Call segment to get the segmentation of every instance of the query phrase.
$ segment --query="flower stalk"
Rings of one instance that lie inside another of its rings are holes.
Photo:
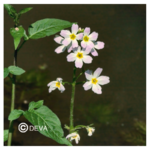
[[[70,132],[71,134],[71,129],[72,129],[74,125],[73,124],[73,115],[74,101],[75,93],[76,79],[76,68],[74,65],[73,74],[72,89],[71,100],[70,107]]]

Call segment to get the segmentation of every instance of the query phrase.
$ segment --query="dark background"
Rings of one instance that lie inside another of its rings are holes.
[[[33,7],[33,9],[27,13],[22,15],[19,23],[27,30],[29,25],[40,19],[49,18],[56,18],[78,23],[81,28],[90,27],[92,32],[94,31],[99,32],[98,41],[103,41],[105,44],[105,48],[98,51],[99,55],[98,57],[94,57],[92,64],[85,65],[86,69],[94,70],[99,67],[103,68],[102,75],[110,76],[110,83],[106,85],[102,86],[102,95],[97,95],[91,91],[93,90],[85,91],[81,85],[77,85],[75,97],[74,122],[75,125],[83,124],[88,125],[93,123],[96,130],[92,137],[88,137],[86,130],[82,129],[79,133],[81,137],[81,140],[78,145],[95,145],[99,146],[120,145],[146,145],[145,136],[139,130],[138,124],[145,126],[146,120],[146,5],[81,5],[50,5],[13,5],[16,9],[18,11],[26,7]],[[48,106],[60,118],[63,128],[65,123],[69,125],[69,111],[71,92],[71,87],[66,85],[66,91],[61,94],[58,90],[48,93],[47,83],[61,76],[65,81],[72,81],[73,67],[74,63],[70,62],[68,63],[66,59],[67,53],[57,54],[54,51],[59,45],[53,41],[55,35],[37,40],[28,40],[18,54],[18,66],[26,70],[26,74],[22,75],[16,79],[18,82],[16,92],[16,99],[15,108],[20,109],[27,110],[29,102],[44,99],[44,104]],[[54,141],[44,136],[37,132],[33,132],[29,131],[23,134],[18,131],[17,127],[20,122],[25,122],[29,125],[31,124],[23,117],[21,117],[14,122],[13,145],[59,145]],[[7,67],[13,64],[13,54],[14,50],[13,39],[8,30],[15,25],[12,20],[8,15],[5,9],[4,11],[4,67]],[[9,124],[8,119],[7,119],[10,112],[11,88],[11,83],[7,77],[4,81],[4,128],[7,129]],[[79,80],[86,80],[83,75]],[[65,136],[69,133],[64,129]],[[79,68],[77,73],[81,72]],[[45,67],[43,70],[41,66]]]

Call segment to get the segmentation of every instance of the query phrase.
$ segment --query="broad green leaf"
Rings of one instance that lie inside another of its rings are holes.
[[[15,18],[17,13],[16,12],[15,8],[11,5],[7,4],[4,4],[4,6],[8,13],[10,17]]]
[[[14,75],[20,75],[24,73],[26,71],[21,68],[14,66],[9,66],[8,68],[10,73]]]
[[[17,109],[13,110],[10,114],[9,113],[8,120],[14,120],[18,118],[22,115],[24,111],[22,110],[15,110]]]
[[[33,101],[29,103],[29,110],[28,108],[29,111],[35,109],[33,108],[38,108],[42,106],[44,101],[43,100],[39,100],[41,101],[35,102]]]
[[[6,78],[8,76],[9,72],[8,68],[4,68],[4,78]]]
[[[5,130],[4,131],[4,142],[8,140],[8,131],[10,130],[7,129]]]
[[[39,126],[38,130],[41,134],[45,135],[45,136],[50,138],[61,144],[63,144],[70,145],[71,147],[71,143],[65,138],[63,138],[64,134],[63,130],[62,130],[60,121],[58,117],[47,107],[43,105],[39,108],[35,110],[30,111],[30,110],[24,112],[24,114],[23,114],[27,120],[33,124],[35,126]],[[42,127],[45,128],[46,127],[45,131],[44,129],[42,131],[40,128]]]
[[[52,35],[56,33],[65,28],[67,28],[71,26],[73,24],[71,23],[70,22],[58,19],[43,19],[41,20],[34,22],[36,23],[31,24],[28,30],[29,34],[29,38],[33,39],[37,39]]]
[[[20,10],[19,14],[23,14],[31,10],[33,8],[31,7],[27,7],[29,8],[25,8],[21,10]]]
[[[12,28],[10,29],[10,33],[13,37],[14,38],[14,42],[15,50],[16,50],[19,44],[21,39],[24,35],[24,28],[22,26],[18,26],[20,27]]]

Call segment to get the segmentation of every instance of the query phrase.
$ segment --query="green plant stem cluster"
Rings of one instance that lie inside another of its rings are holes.
[[[9,129],[4,130],[4,142],[8,140],[8,146],[10,146],[11,145],[13,129],[13,120],[14,120],[21,116],[23,113],[27,120],[34,124],[35,122],[33,121],[37,118],[33,118],[29,115],[32,115],[30,111],[26,112],[28,115],[19,110],[14,110],[15,106],[15,94],[16,76],[19,75],[23,74],[25,71],[21,68],[17,66],[17,55],[20,50],[26,42],[27,40],[32,39],[38,39],[53,35],[62,30],[66,28],[71,27],[73,23],[63,20],[59,19],[47,18],[40,20],[37,21],[29,26],[28,31],[29,36],[28,34],[27,36],[25,29],[20,25],[19,27],[19,20],[22,14],[26,13],[32,9],[31,7],[22,9],[17,14],[17,12],[14,7],[8,4],[4,4],[5,9],[7,10],[8,14],[11,18],[13,18],[14,23],[14,27],[10,29],[10,33],[12,36],[14,40],[14,45],[15,49],[14,54],[14,61],[13,66],[9,66],[8,68],[4,68],[4,78],[9,77],[12,82],[12,93],[10,114],[8,118],[10,121],[9,125]],[[57,116],[53,113],[51,113],[51,110],[42,106],[37,108],[40,108],[36,110],[35,109],[35,113],[42,118],[46,118],[48,115],[46,116],[47,113],[43,113],[44,109],[48,109],[49,113],[50,113],[56,118],[57,122],[54,121],[56,120],[51,120],[51,117],[49,117],[48,124],[45,120],[41,119],[40,125],[46,123],[49,130],[53,129],[53,134],[49,134],[49,132],[45,133],[44,133],[39,130],[38,131],[42,134],[56,141],[61,144],[69,145],[70,146],[71,144],[67,139],[63,138],[63,130],[62,130],[60,122]],[[24,38],[23,42],[20,45],[21,38]],[[37,103],[35,104],[34,102],[35,108],[36,108]],[[15,117],[9,117],[12,116],[18,116],[17,118]],[[35,125],[38,125],[38,121],[37,121]],[[54,125],[56,126],[54,128],[53,124]]]

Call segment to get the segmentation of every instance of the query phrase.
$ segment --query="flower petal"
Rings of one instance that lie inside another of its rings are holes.
[[[60,35],[66,38],[69,38],[70,34],[71,34],[69,30],[61,30]]]
[[[99,41],[95,43],[94,47],[97,49],[103,49],[105,44],[106,43],[102,42]]]
[[[47,86],[51,86],[51,85],[56,83],[56,81],[52,81],[48,83]]]
[[[83,86],[84,90],[89,90],[92,86],[92,85],[91,81],[87,81]]]
[[[91,54],[94,56],[98,56],[98,55],[97,51],[93,48],[91,51]]]
[[[109,77],[107,76],[101,76],[97,78],[99,84],[102,85],[108,84],[110,81]]]
[[[78,138],[75,138],[75,141],[77,145],[78,143]]]
[[[73,53],[69,53],[71,54],[67,55],[67,60],[68,62],[72,62],[75,61],[76,57],[77,56]]]
[[[62,83],[63,78],[62,80],[62,78],[57,78],[56,80],[61,83]]]
[[[91,80],[93,76],[92,75],[92,71],[91,70],[87,70],[86,69],[85,74],[87,80]]]
[[[72,33],[76,34],[78,31],[78,25],[77,24],[73,24],[71,29]]]
[[[70,44],[71,40],[70,38],[65,38],[62,42],[63,45],[68,46]]]
[[[96,41],[98,37],[98,33],[96,32],[92,32],[89,36],[90,40],[95,41]]]
[[[73,49],[73,47],[71,46],[69,47],[68,48],[68,53],[70,53]]]
[[[81,45],[83,48],[86,48],[87,44],[84,40],[83,42],[82,40]]]
[[[50,93],[57,88],[53,86],[50,86],[49,90],[49,94]]]
[[[91,50],[94,46],[94,43],[91,41],[87,41],[89,42],[85,42],[87,43],[87,47],[91,48]]]
[[[67,134],[66,138],[73,137],[71,136],[76,136],[76,133],[72,133],[68,135]]]
[[[86,27],[84,31],[84,35],[89,35],[90,31],[90,28],[88,27]]]
[[[92,131],[88,132],[88,136],[92,136],[92,132],[90,132]]]
[[[72,46],[73,48],[78,47],[78,43],[77,40],[72,40]]]
[[[91,52],[91,48],[89,47],[82,49],[83,53],[85,54],[89,54]]]
[[[88,64],[91,63],[92,63],[93,58],[91,56],[85,55],[83,57],[83,62]]]
[[[102,93],[101,88],[101,86],[97,84],[93,84],[92,91],[96,93],[97,94],[101,94]]]
[[[78,57],[75,62],[76,69],[77,68],[82,68],[83,64],[83,63],[82,59],[78,59]]]
[[[63,45],[58,47],[55,49],[56,54],[57,53],[58,54],[64,52],[66,49],[67,48]]]
[[[82,40],[83,36],[83,33],[80,33],[76,35],[76,39],[78,40]]]
[[[65,88],[61,83],[60,85],[60,89],[61,93],[65,90]]]
[[[78,140],[80,140],[80,138],[79,134],[77,134],[78,136]]]
[[[103,69],[101,68],[97,68],[94,73],[94,77],[97,78],[101,73]]]
[[[54,41],[58,43],[59,44],[61,44],[63,39],[61,36],[58,36],[54,38]]]
[[[73,48],[73,51],[75,55],[80,51],[80,46],[79,46],[75,48]]]

